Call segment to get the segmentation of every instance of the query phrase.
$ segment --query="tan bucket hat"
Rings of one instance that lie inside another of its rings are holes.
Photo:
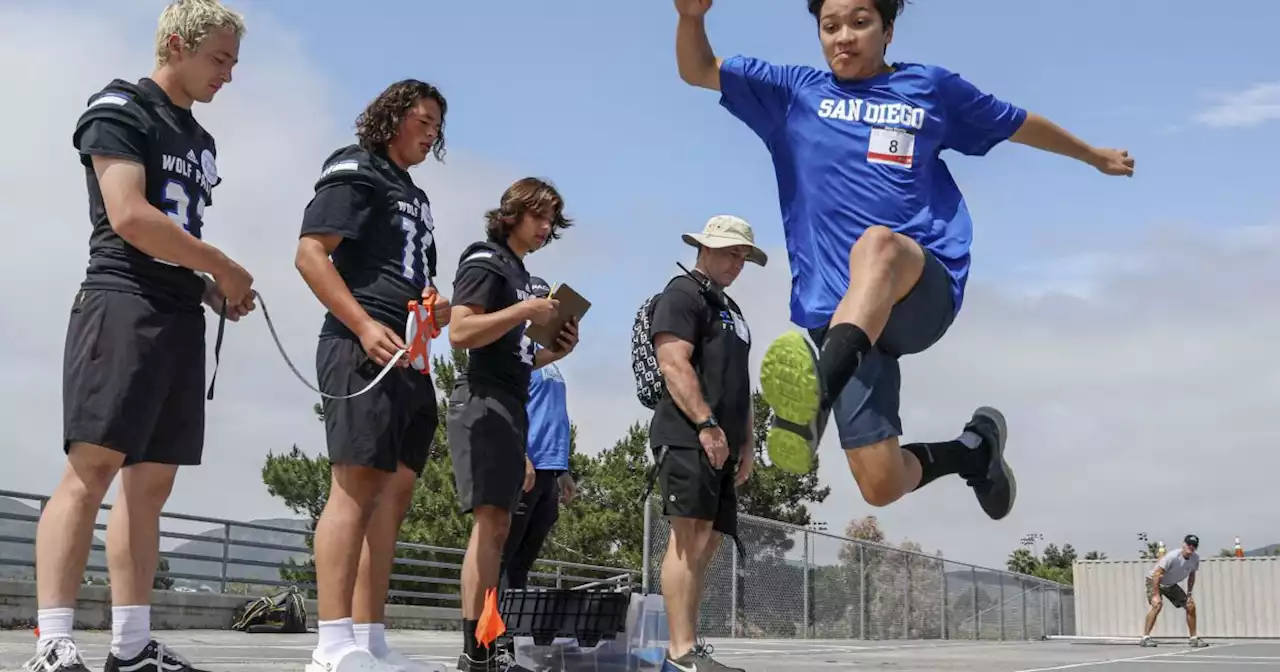
[[[698,234],[683,233],[682,238],[686,244],[696,247],[701,246],[714,249],[743,245],[752,247],[747,259],[763,267],[767,262],[767,254],[754,244],[753,232],[749,224],[741,218],[730,215],[718,215],[710,218],[705,225],[702,233]]]

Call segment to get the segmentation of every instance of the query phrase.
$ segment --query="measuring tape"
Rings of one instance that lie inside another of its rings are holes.
[[[406,348],[399,349],[369,384],[355,393],[344,395],[333,395],[322,391],[308,381],[290,359],[276,331],[265,301],[257,290],[250,291],[261,306],[264,318],[278,351],[298,379],[311,390],[325,398],[341,400],[353,398],[366,393],[379,383],[396,365],[401,358],[407,356],[411,367],[425,375],[430,375],[430,341],[440,335],[441,331],[436,322],[434,310],[434,300],[437,295],[435,288],[430,288],[421,300],[415,300],[408,303],[408,316],[404,337]],[[214,349],[215,365],[206,398],[212,401],[220,360],[220,352],[225,330],[227,302],[224,298]]]

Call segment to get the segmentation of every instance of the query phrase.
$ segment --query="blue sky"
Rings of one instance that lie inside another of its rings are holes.
[[[1280,195],[1267,196],[1271,159],[1253,148],[1276,145],[1278,125],[1215,129],[1195,124],[1194,116],[1212,102],[1212,93],[1237,91],[1275,77],[1280,47],[1268,46],[1280,5],[1264,2],[1232,3],[1236,16],[1222,14],[1201,2],[1157,0],[1114,2],[915,1],[901,18],[890,58],[944,64],[998,95],[1041,112],[1093,143],[1127,147],[1138,159],[1138,177],[1134,181],[1104,180],[1087,167],[1015,147],[1002,147],[985,159],[953,157],[950,162],[974,203],[979,277],[995,277],[1022,255],[1044,255],[1172,218],[1209,228],[1265,218],[1280,202]],[[256,15],[267,9],[298,30],[306,48],[336,81],[350,117],[391,78],[414,75],[440,83],[450,100],[450,146],[506,165],[551,176],[572,195],[574,212],[603,226],[618,209],[643,202],[669,214],[655,229],[687,227],[710,211],[731,208],[751,218],[764,244],[781,243],[771,170],[762,145],[716,103],[716,95],[687,87],[675,75],[673,49],[674,11],[668,1],[599,4],[585,1],[383,3],[388,10],[370,14],[354,4],[279,2],[245,4]],[[741,52],[775,60],[823,65],[812,22],[799,2],[718,2],[707,19],[713,45],[722,56]]]
[[[939,482],[889,507],[875,510],[862,502],[830,436],[818,475],[834,489],[816,515],[837,530],[852,517],[877,514],[893,541],[907,537],[956,559],[996,565],[1027,531],[1116,554],[1132,552],[1138,530],[1169,541],[1195,530],[1215,549],[1239,535],[1247,548],[1276,542],[1274,518],[1280,499],[1269,476],[1280,469],[1273,406],[1280,393],[1280,358],[1272,356],[1280,316],[1280,246],[1280,203],[1271,151],[1280,143],[1280,47],[1269,46],[1280,5],[1269,0],[1232,2],[1226,12],[1183,0],[1060,2],[915,0],[900,20],[890,59],[944,64],[991,92],[1044,114],[1095,144],[1127,147],[1138,159],[1135,179],[1106,178],[1084,165],[1010,144],[983,158],[947,156],[975,216],[975,264],[965,310],[943,343],[903,364],[904,441],[952,438],[976,404],[996,404],[1009,417],[1020,492],[1014,514],[997,524],[985,519],[960,481]],[[413,171],[434,201],[446,289],[462,245],[480,236],[480,214],[512,179],[528,174],[549,176],[561,187],[581,227],[528,261],[548,280],[568,279],[595,303],[579,350],[562,364],[583,450],[593,453],[648,416],[632,395],[628,338],[634,311],[691,253],[677,238],[722,211],[747,217],[772,255],[769,269],[748,269],[733,289],[751,324],[757,358],[786,325],[788,278],[771,167],[763,145],[707,93],[680,83],[674,65],[675,12],[669,0],[604,3],[583,0],[380,2],[374,14],[354,4],[271,0],[233,0],[250,22],[235,82],[196,114],[218,138],[220,173],[228,177],[207,217],[207,237],[252,270],[291,357],[309,379],[322,309],[291,266],[299,220],[324,155],[351,138],[351,120],[390,81],[413,76],[440,84],[450,101],[448,163]],[[0,163],[0,222],[40,222],[23,242],[32,250],[0,267],[1,405],[20,459],[0,477],[0,487],[49,493],[61,472],[61,356],[67,304],[83,276],[87,238],[82,172],[69,145],[70,130],[87,97],[114,77],[135,78],[150,72],[154,20],[165,0],[72,1],[0,0],[0,53],[11,98],[25,102],[8,110],[13,160]],[[309,411],[315,396],[290,376],[260,318],[228,329],[202,467],[180,475],[171,510],[244,519],[288,514],[259,482],[263,455],[296,444],[311,455],[324,452],[324,432]],[[718,1],[707,22],[717,52],[822,66],[814,26],[799,0]],[[1151,510],[1152,488],[1175,490],[1198,503],[1175,511]],[[1087,483],[1088,499],[1070,494]]]

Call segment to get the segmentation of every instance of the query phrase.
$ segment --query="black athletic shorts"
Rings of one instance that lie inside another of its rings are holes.
[[[713,521],[713,529],[727,536],[736,537],[738,524],[736,487],[734,482],[738,463],[732,456],[719,471],[712,467],[704,449],[667,446],[656,449],[655,460],[659,461],[658,480],[664,506],[663,515]]]
[[[367,393],[348,399],[322,399],[330,463],[368,467],[395,473],[400,462],[420,476],[425,466],[439,421],[436,391],[431,377],[411,368],[395,368]],[[318,387],[327,394],[346,395],[364,389],[383,368],[369,358],[359,341],[349,336],[326,336],[320,338],[317,348],[317,371]]]
[[[124,453],[124,466],[144,462],[183,466],[200,465],[203,450],[205,413],[205,321],[203,309],[179,309],[140,295],[107,289],[82,289],[76,295],[71,309],[64,348],[63,379],[64,451],[74,442],[93,444]]]
[[[447,431],[455,478],[455,484],[461,512],[469,513],[479,506],[492,506],[508,511],[514,511],[523,494],[528,426],[527,410],[524,402],[509,392],[488,384],[476,384],[460,381],[452,393],[447,414]]]

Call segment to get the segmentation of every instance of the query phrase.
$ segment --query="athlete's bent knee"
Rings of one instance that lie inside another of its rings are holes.
[[[86,443],[77,442],[71,444],[68,450],[68,466],[63,479],[63,487],[70,495],[81,498],[100,500],[106,493],[124,461],[124,454],[104,447]]]
[[[859,263],[871,263],[891,266],[906,253],[905,247],[897,234],[887,227],[876,225],[868,228],[859,238],[851,249],[849,258],[850,264]]]

